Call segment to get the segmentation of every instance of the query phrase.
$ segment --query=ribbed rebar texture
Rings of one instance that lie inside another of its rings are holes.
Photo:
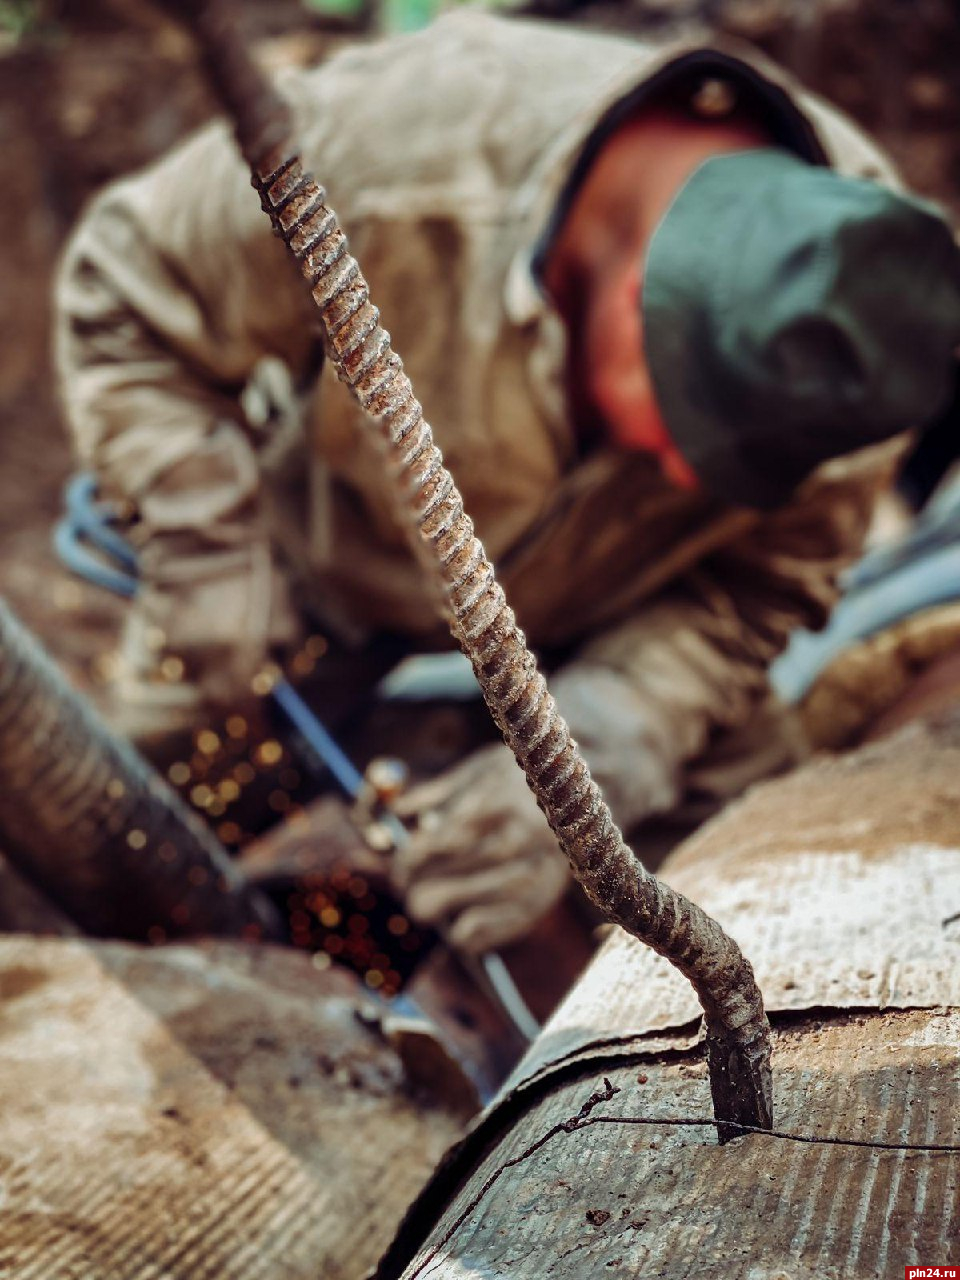
[[[626,845],[540,674],[433,439],[410,383],[371,302],[365,280],[323,191],[292,153],[292,130],[284,103],[251,63],[226,14],[213,2],[197,4],[192,21],[214,81],[235,122],[237,135],[265,210],[299,264],[321,314],[327,354],[368,415],[396,481],[396,496],[424,559],[439,576],[450,608],[451,630],[471,662],[489,708],[589,898],[608,916],[673,962],[694,985],[705,1012],[711,1084],[717,1119],[768,1127],[772,1122],[769,1028],[750,965],[714,920],[646,872]],[[721,1141],[733,1135],[720,1126]]]
[[[246,885],[207,825],[180,800],[126,742],[113,736],[4,603],[0,600],[0,852],[87,932],[97,936],[159,941],[177,935],[213,934],[257,938],[280,936],[280,926],[270,902]]]

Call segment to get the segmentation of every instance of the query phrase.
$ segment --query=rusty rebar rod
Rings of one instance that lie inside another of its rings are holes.
[[[220,0],[165,0],[166,8],[191,24],[211,79],[227,109],[265,211],[296,260],[319,308],[327,355],[364,410],[393,475],[396,501],[411,528],[413,544],[439,577],[449,607],[451,631],[471,661],[486,702],[585,892],[604,914],[666,957],[692,982],[704,1010],[711,1091],[717,1120],[769,1128],[772,1122],[769,1026],[750,964],[715,920],[647,872],[625,843],[546,686],[484,552],[389,337],[322,187],[305,170],[294,148],[292,120],[287,105],[257,69]],[[720,1123],[720,1141],[736,1135]]]

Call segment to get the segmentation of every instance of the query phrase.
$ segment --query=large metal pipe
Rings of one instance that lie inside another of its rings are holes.
[[[662,960],[615,932],[541,1033],[502,1094],[438,1171],[383,1260],[376,1280],[585,1280],[597,1277],[733,1277],[748,1280],[831,1275],[899,1280],[906,1268],[955,1262],[960,1230],[960,1057],[960,704],[939,721],[914,725],[849,757],[824,759],[755,789],[680,847],[662,867],[674,885],[691,890],[749,946],[765,996],[775,1044],[777,1128],[717,1147],[692,994]]]
[[[17,868],[90,935],[154,941],[180,935],[213,934],[259,938],[281,936],[280,922],[267,898],[249,887],[207,825],[184,804],[129,744],[112,734],[85,699],[72,688],[36,640],[0,600],[0,849]]]

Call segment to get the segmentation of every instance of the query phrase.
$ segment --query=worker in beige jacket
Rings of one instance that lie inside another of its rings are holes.
[[[821,626],[834,599],[837,572],[856,555],[903,431],[935,415],[947,395],[960,329],[960,268],[950,230],[932,207],[900,194],[888,163],[850,123],[743,48],[651,47],[625,39],[463,12],[416,34],[347,50],[317,69],[284,77],[308,165],[326,185],[497,573],[612,810],[643,854],[657,820],[689,824],[754,779],[790,763],[795,748],[768,696],[767,668],[794,628]],[[211,125],[150,170],[109,187],[88,210],[67,251],[58,287],[58,357],[64,402],[82,461],[96,471],[102,492],[127,504],[143,582],[130,614],[117,693],[122,722],[140,739],[237,699],[267,654],[295,641],[306,614],[355,645],[380,632],[400,633],[427,649],[444,642],[443,610],[390,508],[380,460],[366,443],[355,404],[324,361],[310,299],[261,211],[225,125]],[[487,747],[409,797],[423,821],[395,870],[411,911],[471,951],[521,935],[562,892],[566,866],[506,747]]]

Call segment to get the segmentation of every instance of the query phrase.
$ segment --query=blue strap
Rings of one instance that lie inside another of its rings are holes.
[[[135,576],[111,566],[84,544],[76,527],[68,518],[63,518],[55,527],[53,535],[53,547],[60,561],[76,575],[121,597],[132,598],[138,593],[138,580]]]
[[[54,549],[62,563],[79,577],[129,600],[138,593],[139,579],[136,552],[116,528],[117,512],[111,504],[98,499],[96,479],[91,473],[81,472],[70,479],[64,491],[65,514],[55,527],[53,538]],[[281,680],[272,689],[272,699],[349,797],[356,798],[363,784],[363,777],[341,749],[312,709],[286,680]]]
[[[98,500],[96,479],[91,473],[81,472],[72,478],[66,486],[64,494],[68,521],[80,535],[135,577],[138,572],[137,553],[127,540],[115,527],[118,519],[117,511],[113,504]]]
[[[65,513],[54,529],[53,546],[58,558],[75,574],[124,598],[134,598],[138,589],[138,568],[136,552],[116,528],[117,513],[112,504],[98,500],[95,476],[82,471],[70,479],[64,490]]]

